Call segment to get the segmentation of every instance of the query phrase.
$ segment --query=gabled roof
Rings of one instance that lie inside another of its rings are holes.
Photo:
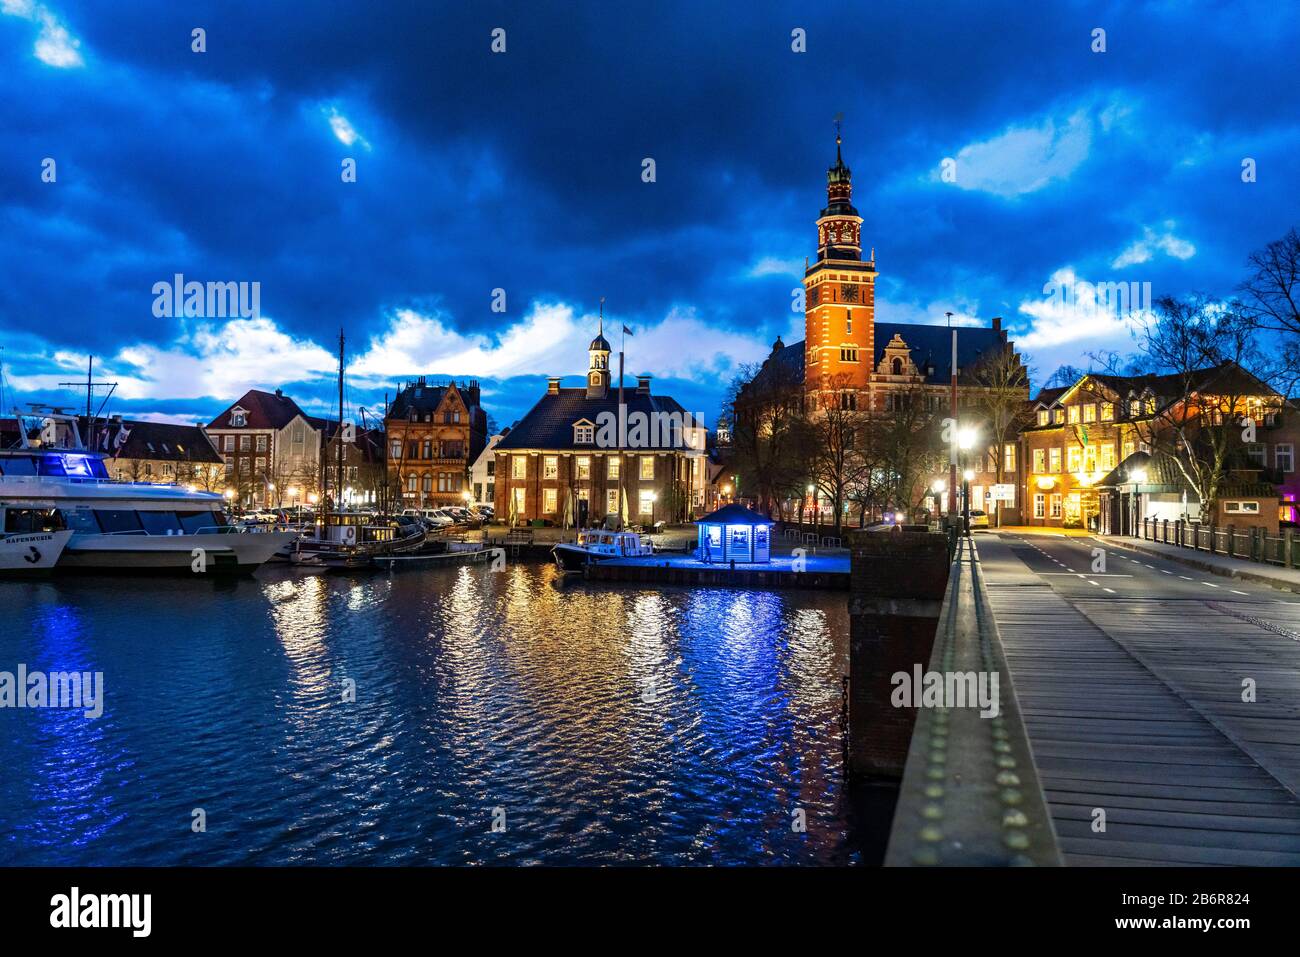
[[[496,447],[497,452],[515,449],[585,449],[598,450],[594,444],[575,444],[573,425],[584,419],[594,423],[603,411],[618,416],[618,389],[612,387],[604,397],[589,398],[585,388],[560,388],[557,393],[545,393],[534,407],[503,437]],[[676,400],[668,396],[642,393],[632,390],[625,390],[625,399],[629,416],[638,412],[647,415],[658,413],[675,414],[685,417],[690,415]]]
[[[217,464],[223,461],[202,428],[196,425],[96,418],[93,434],[88,434],[86,416],[78,416],[78,426],[89,449],[115,455],[119,458]],[[124,430],[126,435],[124,443],[118,447],[117,440]]]
[[[419,417],[436,412],[450,393],[454,392],[467,410],[476,407],[477,385],[471,381],[467,387],[457,386],[454,382],[441,385],[430,385],[422,378],[412,383],[409,383],[395,395],[387,413],[387,418],[396,418],[407,419],[413,410]]]
[[[231,427],[231,411],[237,407],[247,410],[247,429],[282,429],[297,416],[307,417],[293,399],[278,392],[274,393],[257,390],[249,390],[236,402],[229,406],[205,427],[209,429],[225,429]]]

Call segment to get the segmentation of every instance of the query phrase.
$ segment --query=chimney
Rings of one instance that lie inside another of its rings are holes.
[[[426,377],[422,375],[417,378],[417,384],[418,388],[422,389],[426,387]]]
[[[277,388],[275,391],[276,398],[283,398],[283,392],[281,388]]]
[[[1001,329],[1002,317],[998,316],[992,317],[992,331],[1000,331]]]
[[[637,375],[637,394],[650,395],[650,383],[652,376],[648,375]]]
[[[547,377],[548,385],[547,394],[559,395],[560,377],[551,376]]]

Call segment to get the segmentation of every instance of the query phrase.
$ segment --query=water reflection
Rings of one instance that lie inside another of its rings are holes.
[[[1,714],[0,761],[21,780],[41,783],[29,793],[6,787],[0,794],[0,825],[7,825],[0,861],[30,863],[160,864],[261,863],[843,863],[856,859],[840,777],[839,678],[847,670],[845,600],[834,594],[556,585],[552,567],[514,562],[497,574],[479,566],[380,575],[306,576],[274,571],[225,589],[188,581],[161,583],[127,615],[93,582],[60,582],[50,586],[2,585],[16,618],[34,624],[53,612],[79,622],[82,651],[105,659],[113,675],[108,712],[99,727],[66,725],[66,713],[32,719]],[[99,770],[60,780],[50,768],[70,748]],[[188,814],[205,806],[213,830],[192,836]],[[8,634],[0,640],[1,661],[13,660],[22,643]],[[807,835],[789,827],[795,806],[808,813]],[[506,814],[506,833],[490,832],[494,809]],[[355,701],[344,700],[344,679],[355,681]]]

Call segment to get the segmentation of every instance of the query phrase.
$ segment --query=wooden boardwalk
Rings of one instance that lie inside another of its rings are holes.
[[[1066,598],[1024,563],[1010,540],[985,537],[979,544],[989,595],[1063,855],[1072,865],[1300,865],[1300,606],[1262,603]],[[1241,700],[1243,678],[1255,679],[1258,699],[1250,704]],[[1105,811],[1105,832],[1093,830],[1096,809]]]

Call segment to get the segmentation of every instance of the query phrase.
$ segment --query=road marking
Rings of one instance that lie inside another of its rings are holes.
[[[1229,589],[1235,594],[1242,595],[1248,595],[1248,593],[1241,591],[1233,589]]]
[[[1221,587],[1213,583],[1203,581],[1202,584],[1206,585],[1209,587],[1216,588]]]
[[[1191,581],[1192,579],[1188,576],[1180,575],[1179,578],[1185,580]]]
[[[1173,575],[1172,571],[1162,569],[1161,571],[1165,574],[1169,575]]]
[[[1100,587],[1101,587],[1097,581],[1089,579],[1089,583],[1095,586]]]
[[[1115,594],[1115,591],[1110,588],[1106,587],[1102,589],[1108,593]]]

